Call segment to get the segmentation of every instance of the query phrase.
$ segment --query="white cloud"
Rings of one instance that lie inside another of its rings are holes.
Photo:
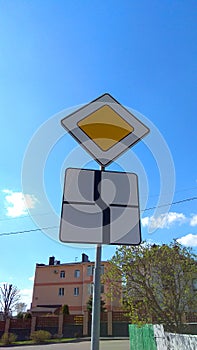
[[[29,289],[22,289],[20,290],[20,294],[21,298],[20,301],[25,303],[26,305],[27,303],[27,309],[30,309],[31,304],[32,300],[32,298],[33,288]]]
[[[197,226],[197,215],[193,215],[190,221],[190,225],[193,226]]]
[[[31,304],[32,300],[33,289],[33,285],[32,288],[29,288],[19,289],[19,294],[20,298],[19,302],[23,302],[27,305],[27,309],[30,309]],[[4,284],[9,284],[11,283],[5,282],[1,282],[0,280],[0,287],[3,287]],[[16,312],[12,313],[15,314],[15,313]]]
[[[145,217],[141,219],[141,222],[143,227],[147,227],[149,224],[150,218],[149,217]]]
[[[181,224],[185,222],[186,220],[186,218],[184,214],[183,213],[169,212],[170,213],[163,214],[158,217],[152,217],[154,216],[142,218],[141,222],[143,227],[148,227],[152,229],[154,229],[161,228],[161,229],[165,228],[169,228],[172,224],[177,223]]]
[[[37,200],[34,195],[28,194],[24,194],[21,192],[15,192],[6,189],[1,192],[5,193],[5,204],[7,212],[6,215],[10,217],[17,217],[28,214],[28,209],[30,209],[34,208],[37,201]]]
[[[197,233],[196,235],[194,234],[187,234],[187,235],[182,237],[178,239],[177,238],[178,243],[179,243],[186,246],[195,247],[197,246]]]
[[[34,276],[32,276],[28,278],[28,280],[34,282]]]

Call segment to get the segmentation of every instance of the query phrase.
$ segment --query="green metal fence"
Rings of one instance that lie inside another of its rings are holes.
[[[154,332],[153,325],[145,325],[140,327],[136,325],[131,324],[130,326],[129,324],[129,330],[130,346],[130,350],[157,350],[157,347],[156,342],[154,336]]]

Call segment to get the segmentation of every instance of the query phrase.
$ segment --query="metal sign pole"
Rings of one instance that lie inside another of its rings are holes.
[[[86,170],[86,174],[84,173],[85,169],[68,169],[65,176],[73,186],[67,186],[65,180],[64,197],[62,208],[60,232],[60,240],[64,242],[80,243],[83,236],[83,243],[97,243],[94,276],[91,335],[91,350],[99,350],[100,326],[100,307],[101,283],[100,279],[101,271],[101,252],[102,244],[137,245],[141,243],[141,236],[138,193],[138,184],[136,174],[112,172],[104,172],[105,168],[115,159],[139,141],[150,132],[149,128],[145,125],[132,113],[124,107],[109,94],[106,93],[93,101],[78,109],[61,120],[62,125],[93,157],[101,166],[100,171]],[[117,192],[113,204],[110,200],[110,188],[104,181],[102,185],[104,188],[101,196],[101,182],[106,179],[109,180],[115,185]],[[99,215],[88,215],[88,213],[78,208],[84,205],[90,205],[90,213]],[[102,228],[99,220],[102,212]],[[95,230],[93,235],[89,235],[93,227]],[[90,189],[90,182],[92,187],[93,195]],[[100,236],[102,229],[102,240]],[[87,196],[82,196],[85,192]],[[125,186],[121,184],[125,182]],[[82,192],[79,190],[83,188]],[[96,211],[100,208],[99,212]]]
[[[98,244],[96,250],[96,258],[94,274],[94,280],[93,301],[92,321],[91,338],[91,350],[99,350],[100,326],[100,294],[101,288],[100,277],[100,273],[101,267],[100,269],[101,263],[101,250],[102,248],[100,244]]]
[[[99,350],[100,327],[100,303],[101,287],[101,283],[100,279],[101,275],[101,258],[102,246],[101,244],[97,244],[96,251],[96,259],[94,273],[93,296],[92,311],[92,315],[91,336],[91,350]],[[101,171],[105,170],[105,166],[101,166]],[[104,225],[102,228],[103,232],[104,230]]]

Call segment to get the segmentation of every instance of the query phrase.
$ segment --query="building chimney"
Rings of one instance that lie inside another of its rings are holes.
[[[49,265],[54,265],[55,259],[55,258],[56,257],[52,256],[50,257],[49,258]]]
[[[82,262],[89,262],[89,257],[84,253],[82,253]]]

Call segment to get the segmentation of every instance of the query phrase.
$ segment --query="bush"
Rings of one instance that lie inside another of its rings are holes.
[[[15,342],[17,338],[17,335],[16,335],[12,333],[4,333],[1,338],[1,342],[3,345],[7,345],[11,344]]]
[[[62,308],[62,311],[63,315],[69,315],[69,306],[66,304],[64,304]]]
[[[39,331],[35,331],[32,333],[30,338],[34,341],[32,342],[39,344],[39,343],[43,343],[50,339],[51,337],[51,336],[50,332],[43,330],[37,330]]]
[[[19,312],[16,317],[18,318],[16,319],[23,319],[23,313],[21,312]]]

